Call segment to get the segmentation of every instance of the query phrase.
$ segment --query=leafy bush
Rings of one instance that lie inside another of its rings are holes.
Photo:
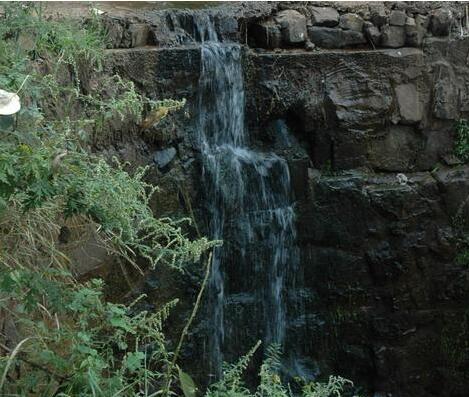
[[[458,121],[456,128],[456,133],[455,152],[458,157],[465,162],[469,160],[469,123],[465,119]]]
[[[128,173],[126,164],[110,164],[89,150],[90,139],[105,133],[109,122],[116,118],[140,124],[145,109],[148,113],[141,126],[146,128],[184,105],[184,101],[150,101],[138,94],[133,85],[117,76],[101,77],[100,85],[84,87],[81,77],[91,69],[99,70],[107,39],[95,15],[83,21],[44,19],[39,4],[11,3],[4,6],[4,14],[0,18],[0,88],[20,94],[23,107],[17,117],[0,117],[0,276],[0,302],[2,334],[0,338],[0,394],[21,396],[102,397],[168,396],[177,394],[177,383],[186,397],[196,394],[194,381],[177,366],[177,357],[188,328],[196,313],[209,271],[209,259],[204,281],[192,314],[184,329],[175,353],[169,352],[163,329],[164,321],[177,301],[173,300],[154,312],[144,311],[139,303],[144,296],[126,304],[107,301],[103,291],[103,280],[77,280],[73,274],[74,264],[66,254],[60,240],[64,230],[91,227],[102,245],[112,254],[136,266],[136,257],[145,259],[148,267],[163,263],[181,270],[187,262],[197,262],[202,255],[217,243],[203,238],[192,240],[183,233],[190,220],[154,219],[148,203],[155,188],[144,182],[145,168]],[[277,371],[278,352],[274,348],[261,369],[259,387],[253,395],[242,381],[242,375],[257,346],[236,364],[226,367],[224,378],[209,388],[205,397],[291,396],[289,388],[281,384]],[[346,381],[332,377],[328,385],[307,384],[303,391],[304,397],[338,395]]]
[[[0,276],[2,323],[10,331],[1,337],[0,385],[1,395],[38,396],[149,396],[161,389],[167,378],[177,376],[170,364],[175,358],[167,349],[162,323],[177,301],[170,302],[158,311],[150,313],[140,309],[138,302],[112,303],[105,299],[102,280],[77,281],[72,274],[74,265],[66,255],[60,242],[60,234],[67,227],[91,226],[106,250],[136,265],[136,257],[146,258],[148,266],[164,263],[181,270],[186,262],[196,262],[214,243],[204,238],[189,240],[182,231],[188,220],[156,219],[147,204],[155,188],[144,182],[145,169],[138,169],[131,175],[124,164],[110,164],[88,150],[89,138],[106,129],[106,123],[114,118],[140,120],[144,109],[179,108],[184,102],[172,101],[149,102],[137,93],[132,84],[114,76],[102,80],[98,88],[84,91],[79,76],[92,66],[98,69],[106,38],[93,17],[85,22],[44,20],[38,5],[6,4],[0,23],[0,86],[10,91],[20,91],[23,107],[17,117],[3,117],[0,132],[2,139],[0,150]]]
[[[344,389],[347,385],[352,386],[352,382],[338,376],[331,376],[327,383],[313,382],[306,383],[300,380],[303,384],[300,393],[293,393],[289,384],[283,384],[279,375],[281,366],[280,360],[281,356],[279,347],[275,345],[269,346],[266,357],[261,367],[259,375],[261,379],[256,390],[252,393],[245,385],[242,379],[243,373],[247,368],[250,360],[260,344],[258,342],[250,352],[239,360],[236,364],[224,366],[223,377],[220,381],[209,387],[205,397],[291,397],[295,396],[308,397],[340,397]]]

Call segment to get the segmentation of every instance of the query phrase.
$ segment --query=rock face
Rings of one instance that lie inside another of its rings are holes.
[[[363,27],[363,20],[359,15],[351,13],[347,13],[340,16],[339,24],[340,28],[341,28],[345,30],[352,30],[356,31],[361,32]]]
[[[175,148],[171,147],[171,148],[166,149],[155,152],[153,159],[154,163],[156,164],[158,168],[163,169],[171,163],[171,162],[175,157],[177,152]]]
[[[371,42],[372,46],[377,47],[380,43],[381,37],[381,33],[377,27],[375,26],[370,22],[366,22],[364,25],[364,29],[365,37]]]
[[[451,10],[444,8],[440,8],[442,9],[435,10],[432,16],[431,21],[431,29],[432,33],[436,36],[445,36],[449,34],[450,29],[452,21],[452,14]]]
[[[322,48],[326,48],[330,49],[335,48],[341,48],[345,47],[354,46],[367,43],[362,33],[352,30],[346,31],[339,29],[334,28],[318,27],[313,26],[309,28],[309,37],[312,43]]]
[[[282,35],[279,24],[272,20],[268,20],[263,22],[255,24],[252,29],[251,32],[255,38],[257,45],[263,48],[270,49],[280,48],[282,45]]]
[[[416,123],[422,120],[423,115],[422,112],[422,105],[419,98],[419,93],[417,87],[413,84],[401,84],[395,88],[396,92],[396,97],[402,122],[405,123]]]
[[[466,397],[468,384],[469,268],[458,256],[466,245],[464,227],[459,222],[468,218],[469,166],[453,159],[454,123],[469,116],[469,95],[468,38],[453,37],[447,12],[428,3],[421,6],[404,4],[392,9],[393,4],[373,3],[363,11],[352,6],[323,7],[285,3],[283,11],[253,12],[237,19],[238,32],[229,33],[246,44],[242,55],[245,74],[247,126],[263,151],[275,151],[288,159],[296,211],[301,263],[297,273],[303,288],[286,298],[296,317],[289,323],[287,333],[299,343],[287,351],[294,351],[305,371],[320,371],[320,375],[340,374],[353,380],[363,396],[424,397],[433,396]],[[152,134],[126,128],[116,129],[113,142],[98,148],[127,157],[152,165],[151,179],[164,190],[156,195],[154,205],[159,214],[194,214],[196,220],[206,216],[197,205],[200,188],[200,163],[194,142],[195,127],[192,119],[180,115],[167,117]],[[183,14],[174,16],[173,34],[182,39],[162,47],[108,50],[105,71],[131,78],[143,94],[151,98],[186,98],[188,115],[195,113],[201,53],[191,39],[194,16]],[[240,294],[227,301],[227,313],[240,320],[240,330],[227,333],[244,336],[229,343],[227,359],[232,359],[251,343],[249,328],[261,326],[252,315],[259,304],[250,295]],[[197,378],[204,366],[194,362],[195,351],[202,358],[203,320],[196,325],[182,358]],[[190,310],[198,285],[187,276],[177,286]],[[344,22],[352,13],[365,21],[360,32]],[[149,26],[159,43],[168,43],[160,27]],[[229,285],[235,288],[247,275],[234,272]],[[301,49],[306,42],[299,33],[306,31],[315,48]],[[156,152],[160,161],[170,158],[160,169],[153,161]],[[151,286],[155,297],[164,292],[164,286]],[[224,18],[216,13],[212,16],[222,27]],[[457,16],[450,4],[451,22]],[[248,326],[242,325],[246,316],[251,320]],[[129,27],[122,23],[123,36]]]
[[[298,12],[294,10],[284,10],[279,13],[275,18],[275,19],[282,29],[282,33],[284,41],[288,45],[294,45],[306,42],[305,41],[307,36],[306,27],[306,17]]]
[[[407,16],[405,12],[398,10],[393,10],[390,14],[389,20],[389,24],[393,26],[404,26],[406,21]]]
[[[390,25],[388,26],[384,26],[381,31],[382,35],[381,39],[381,43],[383,47],[396,48],[403,47],[406,41],[406,35],[404,26],[394,26]]]
[[[312,24],[316,26],[333,27],[339,24],[339,15],[338,11],[334,8],[330,7],[312,7],[311,10],[312,15],[311,16]]]

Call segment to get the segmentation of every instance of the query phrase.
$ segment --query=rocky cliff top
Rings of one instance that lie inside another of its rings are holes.
[[[215,24],[219,37],[225,40],[239,41],[252,47],[266,50],[299,48],[307,50],[357,48],[375,49],[380,48],[421,47],[425,38],[433,36],[447,36],[462,37],[469,34],[469,18],[466,6],[459,2],[321,2],[127,2],[93,2],[93,9],[104,17],[110,36],[110,48],[130,48],[146,46],[174,47],[190,43],[197,39],[195,16],[201,13],[208,14]],[[54,15],[84,16],[88,13],[88,4],[83,2],[53,2],[44,6],[47,13]]]

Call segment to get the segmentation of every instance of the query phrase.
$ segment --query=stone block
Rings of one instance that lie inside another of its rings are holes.
[[[364,44],[366,44],[365,38],[363,34],[359,32],[350,30],[346,31],[337,28],[317,27],[314,26],[309,29],[309,36],[312,42],[316,45],[322,48],[342,48]]]
[[[380,27],[386,24],[388,19],[388,17],[386,9],[383,4],[376,3],[374,4],[370,4],[370,19],[373,24],[378,27]]]
[[[295,45],[299,44],[304,43],[307,37],[306,17],[297,11],[293,10],[282,10],[275,18],[276,22],[279,23],[282,31],[282,36],[285,44],[290,45]]]
[[[387,25],[382,27],[381,44],[384,47],[393,48],[397,48],[405,46],[406,37],[405,30],[404,26],[393,26]]]
[[[441,8],[434,11],[432,15],[431,22],[431,31],[433,35],[438,36],[446,36],[449,34],[452,21],[453,17],[452,11],[446,8]]]
[[[252,27],[251,34],[255,41],[255,45],[262,48],[270,49],[281,48],[282,36],[279,25],[272,20],[268,20],[256,24]]]
[[[406,13],[402,11],[398,10],[393,10],[390,15],[389,22],[390,25],[395,26],[404,26],[407,18]]]
[[[407,17],[405,26],[406,42],[407,45],[413,47],[419,47],[423,44],[423,40],[425,33],[425,29],[419,24],[417,24],[415,19]]]
[[[147,45],[149,36],[149,25],[142,23],[134,23],[129,26],[128,30],[130,34],[131,44],[131,48],[140,47]]]
[[[417,88],[414,84],[402,84],[395,87],[397,101],[402,122],[407,123],[416,123],[421,121],[423,116],[422,105],[419,99],[419,94]]]
[[[359,15],[352,13],[348,13],[340,16],[339,25],[339,27],[345,30],[351,30],[361,32],[363,27],[363,20]]]
[[[339,21],[339,15],[338,11],[334,8],[330,7],[311,7],[311,17],[313,25],[318,26],[329,27],[333,27],[338,25]]]
[[[177,152],[175,148],[173,147],[169,147],[171,148],[161,150],[154,153],[153,160],[156,165],[157,165],[159,169],[162,169],[169,165],[175,157]]]
[[[381,38],[381,33],[377,27],[370,22],[365,22],[364,25],[364,32],[365,36],[374,46],[378,46],[380,44]]]
[[[376,170],[391,172],[407,172],[411,170],[415,161],[418,151],[421,149],[422,141],[417,133],[411,127],[403,126],[392,126],[383,138],[373,140],[370,145],[370,165]]]

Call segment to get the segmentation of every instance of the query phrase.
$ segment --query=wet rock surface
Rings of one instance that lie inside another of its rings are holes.
[[[322,377],[334,372],[353,379],[366,396],[422,397],[433,396],[463,397],[467,395],[469,355],[467,348],[469,321],[469,268],[455,260],[462,246],[461,231],[454,218],[468,217],[469,169],[454,157],[454,122],[468,117],[469,79],[469,39],[459,34],[457,3],[359,4],[323,2],[310,5],[291,2],[213,10],[219,35],[245,44],[243,51],[247,123],[256,144],[267,151],[274,150],[288,158],[292,189],[296,199],[298,240],[300,248],[302,289],[287,292],[287,303],[295,315],[287,331],[298,342],[297,359],[314,373],[318,368]],[[158,214],[177,216],[193,213],[197,220],[206,216],[196,202],[200,197],[200,163],[194,139],[194,120],[200,65],[200,50],[195,42],[194,11],[165,10],[130,18],[113,18],[110,26],[117,48],[108,50],[105,71],[131,78],[142,93],[153,99],[187,99],[186,114],[171,115],[151,131],[141,131],[136,127],[116,126],[110,142],[101,142],[97,148],[152,167],[149,179],[161,187],[152,204]],[[231,295],[226,310],[232,318],[256,318],[256,294],[239,293]],[[183,322],[197,289],[197,278],[179,276],[170,287],[187,302],[175,316]],[[196,376],[204,370],[192,360],[199,347],[205,324],[200,320],[191,333],[183,358]],[[229,349],[231,359],[253,341],[253,328],[262,326],[255,321],[226,333],[237,336]],[[165,275],[159,275],[159,283],[146,283],[156,301],[165,293]],[[153,163],[155,153],[166,153],[178,153],[161,168]],[[238,274],[229,284],[239,286],[246,274]],[[140,30],[141,22],[148,25],[148,37]]]

